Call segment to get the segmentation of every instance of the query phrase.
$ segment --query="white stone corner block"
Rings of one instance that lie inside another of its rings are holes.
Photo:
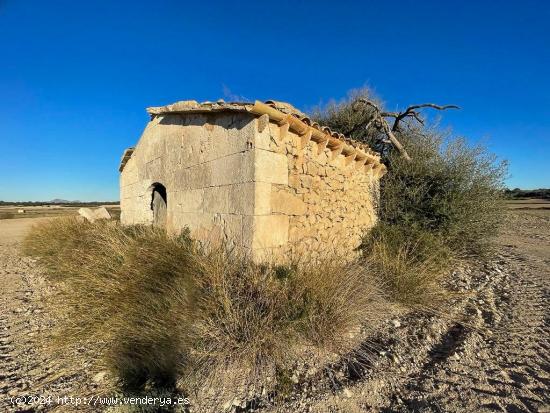
[[[263,216],[259,216],[245,217],[246,222],[245,225],[246,230],[243,233],[243,239],[246,246],[253,249],[262,248],[272,248],[286,245],[288,243],[289,225],[289,217],[285,215],[265,215]]]
[[[259,149],[255,149],[255,181],[279,184],[288,185],[288,177],[289,173],[288,164],[288,158],[284,155]]]

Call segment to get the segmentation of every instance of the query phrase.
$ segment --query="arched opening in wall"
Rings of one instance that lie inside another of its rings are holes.
[[[152,187],[151,209],[153,212],[153,225],[164,228],[166,227],[167,215],[167,194],[165,186],[159,183],[154,183]]]

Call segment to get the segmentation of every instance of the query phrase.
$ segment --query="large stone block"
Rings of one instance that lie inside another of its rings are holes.
[[[254,139],[254,125],[252,116],[246,116],[242,114],[237,115],[233,114],[222,114],[208,117],[208,123],[204,125],[203,144],[202,148],[203,156],[202,162],[206,162],[251,149],[251,144]]]
[[[211,186],[216,186],[227,185],[237,183],[250,182],[254,180],[254,151],[246,151],[219,158],[208,163],[210,165],[211,173]]]
[[[270,131],[269,125],[266,125],[262,132],[258,132],[255,136],[254,141],[254,147],[258,149],[269,151],[274,151],[273,145],[272,138]],[[255,120],[257,128],[262,127],[261,122],[265,122],[263,119],[260,123],[260,118]]]
[[[79,215],[83,217],[90,222],[94,222],[98,220],[105,219],[112,219],[110,214],[105,207],[100,207],[98,208],[80,208],[78,211]]]
[[[211,186],[213,180],[212,175],[212,167],[211,163],[204,163],[175,171],[173,175],[173,182],[167,185],[169,187],[175,190],[188,189],[199,189]]]
[[[174,228],[173,232],[178,233],[185,228],[189,228],[192,237],[201,241],[206,241],[211,238],[211,234],[214,228],[214,215],[205,213],[174,213],[172,219],[172,227]]]
[[[203,212],[215,214],[216,213],[227,213],[231,212],[230,194],[232,185],[226,185],[222,186],[217,186],[205,188],[203,189],[204,197]]]
[[[272,213],[271,205],[271,200],[272,184],[263,182],[254,182],[254,208],[253,215],[267,215]]]
[[[164,180],[165,175],[164,174],[163,161],[163,157],[158,157],[150,161],[145,164],[145,179],[149,179],[156,182],[160,182]]]
[[[121,186],[125,186],[137,182],[139,179],[139,174],[137,166],[134,158],[130,158],[127,162],[124,169],[121,174],[120,179]]]
[[[255,156],[254,163],[254,181],[287,185],[289,172],[288,167],[288,160],[285,155],[258,149],[254,151]]]
[[[271,204],[272,212],[277,213],[281,213],[289,215],[302,215],[306,213],[307,207],[305,203],[301,199],[294,195],[286,191],[278,190],[272,190],[271,197]]]
[[[271,191],[271,184],[260,182],[249,182],[247,183],[234,185],[234,189],[231,195],[230,201],[233,206],[233,212],[245,215],[265,215],[270,213],[271,209],[269,195]]]
[[[182,190],[175,192],[170,192],[168,195],[167,204],[170,211],[173,207],[174,212],[185,213],[197,213],[202,212],[203,208],[204,196],[204,189],[198,189]]]
[[[266,215],[262,216],[243,217],[243,243],[253,249],[277,247],[286,245],[288,241],[289,221],[289,217],[285,215]]]
[[[231,214],[217,214],[214,219],[214,228],[219,228],[219,239],[213,239],[213,242],[222,242],[228,246],[236,246],[243,247],[243,218],[241,215]]]
[[[246,182],[248,183],[234,184],[214,187],[204,188],[204,212],[217,213],[222,213],[246,215],[254,215],[255,182]]]

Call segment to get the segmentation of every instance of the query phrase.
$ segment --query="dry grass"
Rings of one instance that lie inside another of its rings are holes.
[[[225,377],[237,367],[247,382],[253,382],[265,372],[288,368],[305,353],[346,353],[356,344],[357,332],[364,325],[373,324],[384,315],[384,302],[377,284],[363,266],[339,264],[338,260],[288,267],[252,264],[247,258],[223,249],[203,250],[186,237],[170,237],[160,230],[148,227],[123,227],[112,222],[86,223],[70,217],[41,224],[32,231],[25,243],[25,252],[39,257],[56,287],[56,292],[49,301],[49,307],[57,316],[57,339],[50,342],[50,347],[55,351],[88,347],[98,353],[98,367],[108,369],[127,386],[137,388],[148,383],[165,386],[179,380],[192,392],[211,379]]]
[[[408,307],[417,307],[428,306],[433,307],[448,297],[449,293],[443,288],[442,283],[453,261],[452,254],[439,237],[428,232],[413,227],[383,224],[378,224],[365,238],[362,246],[366,268],[380,278],[389,297],[393,302]]]
[[[200,346],[195,350],[199,366],[212,371],[224,365],[230,366],[236,364],[257,376],[273,367],[284,368],[300,357],[300,349],[304,347],[314,348],[319,351],[342,353],[349,351],[354,346],[353,334],[364,324],[374,323],[380,318],[383,302],[378,285],[366,272],[364,267],[352,264],[346,265],[330,262],[289,267],[255,265],[240,257],[217,251],[200,257],[199,296],[197,302],[198,316],[195,324]]]
[[[107,221],[92,224],[72,218],[62,218],[38,225],[23,244],[27,253],[38,256],[56,285],[56,291],[47,304],[58,320],[54,336],[50,343],[52,351],[64,351],[68,348],[76,349],[83,346],[99,349],[101,356],[98,360],[98,368],[107,368],[131,387],[147,380],[164,383],[174,381],[183,365],[189,338],[184,329],[189,325],[192,284],[189,279],[186,265],[189,261],[191,247],[187,239],[172,239],[157,229],[140,227],[124,228]]]

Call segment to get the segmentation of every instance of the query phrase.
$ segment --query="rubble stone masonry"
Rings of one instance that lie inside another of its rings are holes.
[[[279,228],[288,228],[288,233],[280,236],[286,240],[278,251],[265,251],[266,255],[285,256],[295,259],[308,258],[318,258],[329,253],[344,256],[352,256],[354,250],[358,247],[365,232],[376,223],[376,213],[379,188],[379,180],[375,172],[346,159],[343,155],[334,156],[329,148],[321,148],[311,140],[303,145],[301,137],[294,133],[288,131],[281,140],[280,129],[276,123],[270,123],[263,133],[258,134],[257,146],[273,153],[286,156],[288,182],[284,184],[272,184],[269,192],[271,216],[276,216],[283,223]]]

